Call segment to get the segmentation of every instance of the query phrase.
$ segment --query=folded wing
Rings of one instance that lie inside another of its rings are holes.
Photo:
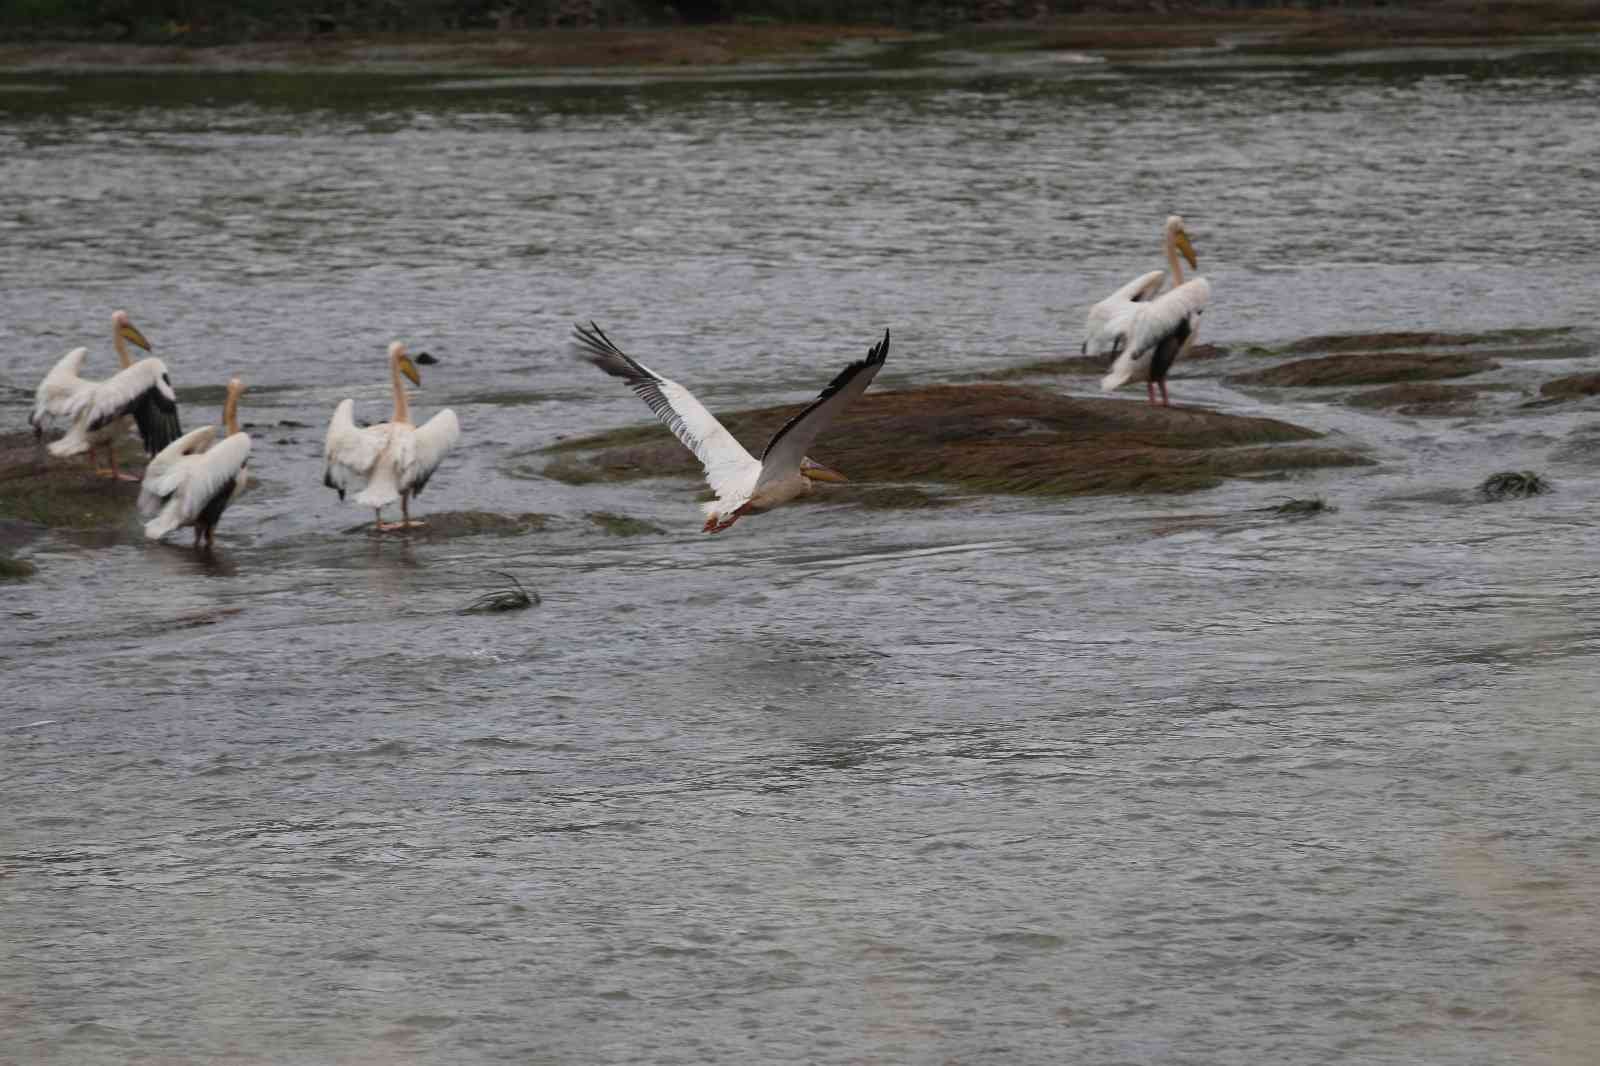
[[[1211,288],[1207,279],[1197,278],[1151,301],[1128,305],[1128,309],[1108,323],[1106,329],[1124,341],[1110,370],[1101,381],[1102,390],[1109,391],[1155,366],[1157,375],[1176,357],[1193,332],[1210,296]]]

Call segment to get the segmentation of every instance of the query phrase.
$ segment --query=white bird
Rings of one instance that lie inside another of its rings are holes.
[[[78,347],[60,358],[36,389],[34,407],[29,419],[36,439],[42,439],[45,430],[57,422],[66,419],[72,402],[78,394],[98,383],[79,376],[88,353],[88,348]],[[126,310],[113,311],[113,344],[122,369],[132,367],[133,361],[126,345],[129,341],[147,351],[151,350],[151,345],[137,328],[132,325]],[[93,445],[89,450],[91,463],[99,470]],[[120,419],[120,428],[125,430],[130,420]],[[107,433],[107,439],[114,439],[116,433]]]
[[[1197,278],[1149,302],[1130,302],[1123,311],[1113,316],[1085,344],[1085,354],[1114,357],[1111,368],[1101,381],[1101,389],[1109,392],[1130,380],[1145,380],[1150,403],[1155,403],[1155,389],[1159,385],[1162,405],[1169,405],[1165,382],[1170,367],[1192,339],[1211,292],[1207,279]]]
[[[48,446],[49,454],[59,457],[73,456],[105,446],[108,452],[111,477],[138,481],[138,476],[117,472],[115,446],[130,416],[137,425],[146,454],[157,454],[181,435],[176,399],[166,365],[158,358],[142,359],[103,382],[90,382],[75,392],[63,412],[72,422],[66,434]]]
[[[337,491],[341,500],[352,491],[356,503],[375,508],[378,532],[425,525],[409,517],[409,498],[421,492],[461,434],[458,419],[451,409],[442,410],[421,427],[412,426],[402,375],[420,387],[420,374],[400,341],[394,341],[388,348],[394,395],[394,412],[390,422],[359,429],[353,419],[354,400],[346,398],[337,406],[326,436],[324,485]],[[383,523],[381,509],[399,499],[404,517],[400,523]]]
[[[1138,277],[1092,307],[1086,318],[1086,338],[1082,350],[1086,355],[1119,357],[1131,337],[1131,323],[1137,312],[1148,308],[1156,301],[1169,278],[1169,271],[1155,270]],[[1128,364],[1122,372],[1115,368],[1102,381],[1102,388],[1108,392],[1129,379],[1146,380],[1149,400],[1153,404],[1158,386],[1163,404],[1169,403],[1165,379],[1172,364],[1192,342],[1200,311],[1209,295],[1208,283],[1198,306],[1191,314],[1181,315],[1187,331],[1175,347],[1164,348],[1160,352],[1135,350],[1129,352]],[[1168,292],[1168,297],[1186,287],[1179,254],[1197,269],[1197,257],[1181,216],[1171,215],[1164,224],[1164,247],[1173,288]],[[1174,313],[1170,304],[1166,312],[1148,319],[1146,330]],[[1194,289],[1180,305],[1189,308],[1195,301]],[[1122,346],[1117,345],[1118,335],[1124,336]]]
[[[194,529],[195,547],[200,548],[203,536],[206,548],[212,547],[215,529],[224,511],[248,485],[249,476],[245,468],[251,449],[251,436],[238,430],[237,401],[245,386],[238,377],[228,382],[223,414],[225,439],[213,446],[217,431],[215,426],[205,426],[182,436],[158,453],[145,470],[138,503],[141,513],[151,520],[145,524],[145,537],[154,540],[188,525]]]
[[[686,388],[659,375],[619,350],[594,322],[587,327],[575,326],[575,340],[584,348],[580,355],[607,373],[622,378],[705,467],[706,479],[718,498],[702,506],[706,516],[703,532],[717,533],[730,527],[742,516],[762,513],[811,491],[813,481],[845,482],[845,476],[804,456],[807,449],[870,384],[886,360],[890,344],[889,331],[864,359],[851,363],[831,381],[811,404],[788,421],[768,442],[758,462]]]

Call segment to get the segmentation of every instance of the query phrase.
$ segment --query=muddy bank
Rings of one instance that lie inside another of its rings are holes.
[[[1364,465],[1369,461],[1347,449],[1316,443],[1319,434],[1284,422],[1184,407],[1156,408],[1139,401],[1059,396],[1043,390],[1005,385],[962,385],[866,394],[812,451],[813,457],[838,469],[857,482],[944,484],[975,492],[1061,495],[1190,491],[1214,486],[1226,477],[1316,467]],[[693,456],[659,425],[647,423],[548,447],[545,475],[575,484],[666,476],[698,480],[702,471]],[[729,431],[755,449],[802,407],[790,405],[720,414]]]
[[[0,517],[29,525],[61,529],[88,530],[112,528],[124,524],[134,512],[140,486],[134,481],[115,481],[94,474],[84,457],[60,459],[48,456],[43,443],[36,443],[30,431],[0,434]],[[142,473],[146,457],[132,438],[116,443],[118,470],[135,474]]]
[[[352,70],[474,69],[515,71],[637,67],[654,68],[720,67],[753,62],[801,63],[829,59],[939,63],[949,49],[1014,52],[1031,50],[1118,53],[1218,47],[1245,52],[1303,54],[1403,47],[1503,44],[1511,38],[1600,32],[1600,6],[1576,0],[1487,5],[1460,0],[1441,0],[1432,4],[1311,10],[1299,7],[1217,10],[1215,5],[1166,4],[1154,19],[1149,5],[1111,2],[1084,6],[1075,12],[1022,20],[925,25],[781,23],[775,22],[623,27],[607,29],[545,28],[374,33],[336,26],[329,32],[229,41],[208,38],[202,26],[168,21],[141,42],[116,38],[125,31],[112,24],[63,25],[56,38],[0,44],[0,68],[46,70],[156,68],[225,71],[289,69]]]
[[[1322,387],[1402,383],[1463,377],[1498,368],[1499,364],[1486,356],[1475,353],[1432,353],[1403,352],[1386,354],[1372,353],[1327,356],[1295,361],[1231,376],[1228,380],[1233,384],[1300,387]]]

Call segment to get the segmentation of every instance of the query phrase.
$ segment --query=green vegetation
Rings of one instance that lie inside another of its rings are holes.
[[[459,614],[498,613],[526,609],[541,602],[537,592],[530,593],[512,573],[494,570],[489,572],[508,579],[510,585],[484,593],[460,610]]]

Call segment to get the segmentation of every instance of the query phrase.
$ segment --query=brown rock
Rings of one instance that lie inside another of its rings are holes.
[[[1540,391],[1542,397],[1554,399],[1568,399],[1591,395],[1600,394],[1600,373],[1590,372],[1562,377],[1542,384]]]
[[[1497,368],[1499,364],[1484,356],[1471,353],[1407,353],[1337,355],[1301,360],[1233,376],[1229,380],[1235,384],[1307,387],[1343,386],[1421,381],[1461,377]]]

